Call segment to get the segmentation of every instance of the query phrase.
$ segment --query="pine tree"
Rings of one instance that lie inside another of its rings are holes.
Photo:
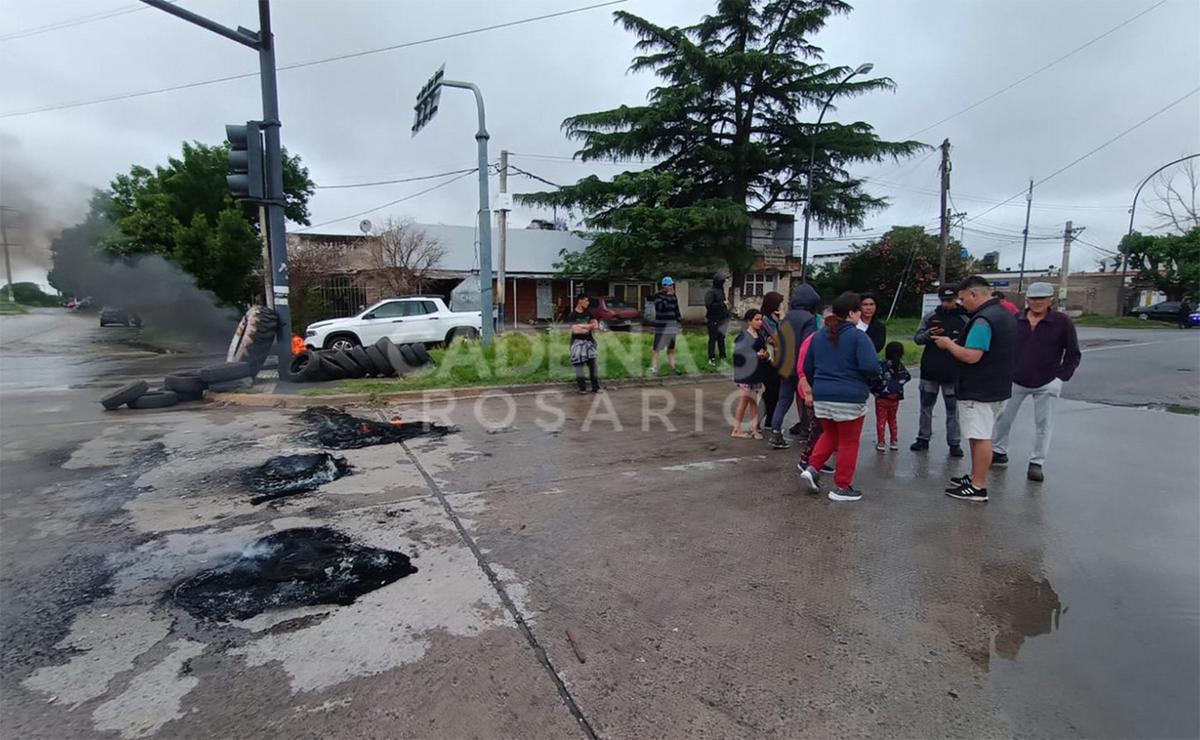
[[[615,12],[615,20],[640,38],[630,71],[653,71],[662,83],[649,92],[647,104],[578,115],[563,122],[567,136],[583,143],[576,155],[583,160],[641,160],[654,163],[646,170],[625,172],[607,181],[593,175],[559,190],[522,196],[527,204],[578,209],[596,241],[585,253],[567,256],[559,266],[564,272],[588,275],[648,275],[710,266],[731,268],[737,274],[751,266],[754,256],[745,239],[751,214],[791,209],[805,202],[810,151],[816,136],[812,221],[820,227],[841,230],[861,226],[866,216],[887,206],[887,199],[866,193],[863,180],[848,173],[851,165],[909,156],[928,147],[915,141],[889,142],[880,139],[869,124],[823,122],[819,129],[802,117],[816,119],[819,109],[852,69],[822,63],[823,51],[810,40],[833,15],[849,13],[850,6],[840,0],[719,0],[716,12],[687,27],[663,27],[627,12]],[[835,99],[894,89],[894,81],[885,77],[849,81],[836,92]]]

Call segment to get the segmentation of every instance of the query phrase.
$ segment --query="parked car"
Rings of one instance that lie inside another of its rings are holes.
[[[305,340],[307,346],[318,349],[350,349],[356,346],[372,344],[386,336],[397,344],[421,343],[426,344],[449,342],[458,337],[473,338],[479,335],[482,329],[482,315],[480,311],[452,312],[440,296],[406,296],[382,301],[367,308],[355,316],[316,322],[306,327]]]
[[[592,317],[598,320],[601,330],[607,330],[623,328],[627,329],[640,319],[640,310],[612,297],[598,297],[591,300],[589,312]]]
[[[141,317],[134,313],[119,308],[109,307],[103,307],[99,316],[99,325],[103,327],[117,325],[131,327],[141,327],[142,323]]]
[[[1154,320],[1178,323],[1180,315],[1181,301],[1164,301],[1148,306],[1136,307],[1130,311],[1129,315],[1145,320]]]

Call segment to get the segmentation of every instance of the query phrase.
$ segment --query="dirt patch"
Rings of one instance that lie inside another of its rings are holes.
[[[174,592],[174,602],[200,621],[222,621],[247,619],[268,610],[323,604],[349,605],[362,595],[417,572],[407,556],[402,553],[360,545],[338,531],[325,527],[289,529],[263,537],[251,545],[236,559],[219,567],[204,571],[178,585]]]
[[[260,495],[251,498],[249,503],[258,504],[295,494],[314,490],[321,485],[338,479],[349,473],[350,467],[345,458],[335,457],[327,452],[272,457],[262,465],[245,470],[242,475],[242,480],[245,485]]]
[[[305,437],[323,447],[334,449],[355,449],[384,444],[391,444],[422,436],[443,436],[457,431],[457,428],[428,422],[406,422],[402,421],[382,422],[355,416],[330,407],[315,407],[306,410],[298,416],[301,420],[312,425],[314,430]]]

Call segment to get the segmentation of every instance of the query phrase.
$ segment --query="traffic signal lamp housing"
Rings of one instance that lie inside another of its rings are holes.
[[[444,64],[420,90],[416,99],[414,122],[412,128],[413,136],[430,121],[438,111],[444,70]]]
[[[228,159],[228,173],[226,179],[229,188],[234,197],[239,200],[266,201],[264,170],[264,149],[261,131],[258,122],[248,122],[244,125],[226,125],[226,137],[230,145],[230,151]]]

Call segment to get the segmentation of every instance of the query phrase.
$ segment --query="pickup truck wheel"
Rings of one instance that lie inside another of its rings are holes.
[[[347,333],[335,334],[327,338],[324,347],[326,349],[348,351],[361,344],[357,336]]]
[[[457,327],[449,331],[444,342],[447,346],[451,344],[458,338],[469,340],[476,338],[480,333],[472,327]]]

